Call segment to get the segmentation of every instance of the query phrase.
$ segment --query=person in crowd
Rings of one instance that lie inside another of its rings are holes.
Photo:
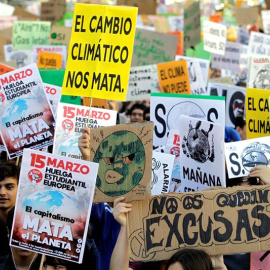
[[[226,143],[231,142],[240,141],[241,139],[240,135],[239,134],[234,128],[226,126],[225,129],[225,134],[224,139]]]
[[[14,207],[16,200],[18,186],[19,176],[20,171],[19,167],[12,163],[5,161],[1,161],[0,166],[0,217],[5,221],[6,221],[7,215],[10,210]]]
[[[130,116],[130,121],[131,123],[135,122],[139,122],[144,120],[143,118],[144,112],[146,108],[145,105],[144,105],[140,103],[136,103],[130,108],[129,112]]]
[[[237,131],[241,138],[241,140],[246,140],[246,122],[243,118],[243,115],[238,115],[235,119],[235,130]]]
[[[150,107],[147,107],[144,111],[143,118],[145,121],[150,121]]]
[[[201,250],[187,249],[181,249],[172,256],[168,262],[166,268],[166,270],[199,270],[197,269],[204,270],[227,270],[223,260],[223,256],[215,256],[211,257],[205,252]]]

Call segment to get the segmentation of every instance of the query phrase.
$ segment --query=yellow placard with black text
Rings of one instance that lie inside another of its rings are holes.
[[[261,137],[270,136],[269,110],[269,104],[270,90],[266,90],[258,89],[247,88],[246,95],[246,106],[245,104],[246,112],[246,125],[247,139],[251,139]]]
[[[129,72],[131,63],[136,26],[137,8],[133,7],[107,6],[101,5],[75,4],[72,32],[69,48],[68,59],[62,90],[62,95],[70,95],[124,101],[126,96],[129,78]]]
[[[186,60],[181,60],[179,61],[175,61],[159,64],[157,65],[158,69],[158,73],[160,86],[161,88],[161,92],[166,93],[188,94],[190,94],[191,90],[190,86],[189,79],[187,64]]]

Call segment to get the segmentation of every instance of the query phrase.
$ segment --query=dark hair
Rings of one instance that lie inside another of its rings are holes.
[[[13,177],[17,179],[18,182],[19,178],[20,170],[18,166],[13,163],[5,161],[1,161],[0,166],[0,182],[4,180],[5,178],[9,177]]]
[[[146,107],[144,104],[139,103],[135,103],[130,109],[128,114],[131,115],[134,110],[139,109],[143,111],[145,111]]]
[[[149,114],[150,112],[150,107],[148,107],[144,110],[143,119],[149,121],[150,119],[151,118],[147,119],[146,118],[146,114]]]
[[[246,124],[246,121],[244,120],[243,115],[238,115],[235,119],[235,128],[238,126],[243,129]]]
[[[205,252],[201,250],[187,249],[184,249],[180,250],[171,257],[167,264],[166,269],[167,270],[168,270],[169,266],[175,263],[180,263],[184,270],[199,270],[197,269],[204,270],[213,270],[213,267],[210,256]]]

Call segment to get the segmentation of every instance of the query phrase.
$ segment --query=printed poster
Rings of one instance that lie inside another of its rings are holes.
[[[225,25],[223,25],[216,23],[208,21],[204,21],[204,26],[203,30],[204,34],[204,50],[215,54],[224,55],[225,53],[226,43],[227,33],[227,29]]]
[[[218,83],[214,83],[210,82],[208,85],[208,92],[207,90],[208,95],[215,96],[224,96],[226,100],[225,102],[226,104],[226,110],[225,124],[226,126],[235,127],[235,121],[237,116],[240,115],[244,115],[244,111],[246,94],[246,88],[227,84]]]
[[[169,191],[172,171],[174,163],[175,156],[174,155],[158,152],[153,151],[152,164],[152,172],[151,191],[151,195],[157,195],[170,192]]]
[[[30,50],[34,47],[32,46],[41,45],[49,45],[49,39],[51,28],[51,22],[41,21],[15,21],[13,27],[13,46],[14,50]]]
[[[75,4],[72,32],[69,48],[68,60],[62,90],[62,95],[72,95],[86,97],[92,97],[112,100],[125,101],[128,85],[129,72],[131,63],[136,26],[137,12],[137,8],[131,7],[79,4]]]
[[[150,96],[151,92],[160,92],[159,85],[158,73],[157,69],[157,65],[147,65],[149,66],[131,67],[130,72],[129,79],[129,83],[127,92],[126,101],[149,99],[150,99]]]
[[[268,90],[259,89],[247,88],[246,93],[246,102],[245,106],[246,118],[246,124],[247,139],[249,139],[261,137],[270,136],[269,110],[269,101],[270,91]]]
[[[10,44],[4,46],[5,61],[10,61],[15,60],[18,68],[21,68],[32,63],[32,52],[29,50],[14,50],[12,45]]]
[[[183,192],[198,191],[217,186],[221,186],[226,187],[225,168],[224,145],[224,126],[210,122],[201,120],[194,118],[181,115],[179,121],[179,131],[181,148],[180,157],[180,168],[181,182],[180,191]]]
[[[197,95],[172,94],[156,93],[152,93],[150,101],[151,105],[150,110],[150,118],[154,123],[154,128],[153,143],[154,147],[162,146],[166,144],[167,138],[171,129],[179,130],[179,119],[180,115],[184,115],[200,119],[209,121],[220,124],[225,127],[225,97],[220,97]]]
[[[60,46],[56,45],[54,46],[50,45],[52,46],[34,46],[33,51],[33,58],[35,63],[38,63],[38,57],[40,53],[41,52],[59,54],[62,56],[61,61],[60,69],[61,68],[65,68],[66,66],[67,57],[67,53],[66,46]]]
[[[79,138],[82,134],[82,130],[84,127],[88,127],[92,129],[104,126],[112,126],[116,124],[116,120],[117,112],[112,110],[108,110],[91,107],[91,110],[89,107],[70,104],[63,103],[59,103],[58,106],[56,126],[56,133],[54,141],[53,153],[59,155],[78,159],[82,159],[82,156],[78,146],[78,142]]]
[[[47,98],[49,101],[51,105],[52,110],[55,116],[56,116],[58,104],[59,104],[61,97],[61,90],[62,88],[58,86],[50,84],[44,83],[43,83],[45,91]]]
[[[227,169],[229,179],[230,178],[235,178],[239,177],[248,176],[251,169],[259,165],[262,166],[266,166],[270,167],[270,137],[262,137],[264,138],[259,138],[228,143],[225,144],[225,150]]]
[[[151,172],[153,141],[152,142],[153,130],[153,122],[145,121],[108,127],[104,127],[91,130],[90,137],[91,144],[90,149],[90,160],[99,164],[99,169],[97,179],[94,202],[111,202],[118,197],[125,196],[127,201],[142,200],[149,198],[151,194],[150,183],[151,185]]]
[[[22,162],[19,184],[10,243],[14,247],[20,248],[58,258],[78,263],[82,262],[87,234],[98,166],[97,164],[54,155],[43,152],[25,149]]]
[[[38,70],[36,64],[32,64],[23,68],[15,70],[6,74],[0,76],[0,131],[10,159],[23,155],[23,148],[40,149],[44,148],[53,144],[54,128],[55,120],[49,103],[45,94],[43,84]]]
[[[189,73],[186,60],[178,60],[180,61],[175,61],[166,63],[162,63],[157,65],[158,71],[159,80],[161,91],[161,92],[165,93],[182,94],[189,94],[191,93],[189,77]]]
[[[249,60],[249,64],[248,81],[247,85],[249,88],[264,89],[270,89],[270,56],[251,56]]]

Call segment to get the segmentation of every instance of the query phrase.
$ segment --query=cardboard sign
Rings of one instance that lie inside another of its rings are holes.
[[[109,109],[109,106],[107,100],[101,99],[91,98],[83,97],[83,105],[85,106],[103,109]]]
[[[268,56],[264,56],[260,57],[256,56],[251,56],[249,60],[249,68],[247,85],[249,88],[264,89],[270,89],[270,80],[269,76],[270,72],[270,57]]]
[[[245,101],[246,93],[246,89],[242,87],[238,87],[233,85],[218,83],[214,83],[210,82],[208,85],[208,89],[207,91],[208,95],[215,96],[224,96],[226,101],[226,110],[225,125],[231,127],[235,128],[235,121],[237,116],[239,115],[243,115],[244,113]]]
[[[173,155],[175,158],[172,173],[171,184],[170,182],[169,192],[180,192],[181,179],[180,178],[180,141],[179,130],[177,130],[171,129],[168,136],[167,143],[166,141],[164,152]]]
[[[112,126],[116,124],[116,120],[117,112],[115,111],[95,108],[91,108],[83,106],[67,104],[63,103],[59,103],[57,113],[56,129],[56,133],[54,141],[53,153],[59,155],[80,159],[82,158],[82,156],[78,146],[78,139],[82,134],[82,130],[84,127],[88,127],[91,129],[98,128],[104,126]]]
[[[269,269],[270,265],[270,255],[269,251],[265,251],[267,252],[252,252],[251,255],[251,261],[250,266],[251,266],[250,270],[265,270]]]
[[[0,34],[0,60],[1,62],[5,61],[5,56],[4,45],[10,44],[11,42],[12,41],[4,36],[1,36],[1,33]],[[1,32],[1,29],[0,31]]]
[[[23,8],[19,6],[15,6],[15,10],[14,11],[13,16],[17,16],[19,20],[23,20],[36,21],[39,17],[27,11]]]
[[[155,147],[158,146],[165,145],[169,131],[172,129],[179,130],[179,119],[180,115],[184,115],[197,118],[203,120],[205,120],[220,124],[224,126],[225,124],[225,98],[223,97],[204,96],[194,95],[172,94],[156,93],[152,93],[150,103],[151,103],[150,112],[150,118],[152,122],[153,120],[155,125],[154,132],[153,143]]]
[[[0,75],[2,75],[9,72],[14,70],[15,69],[4,64],[0,63]]]
[[[176,56],[177,59],[183,59],[187,61],[188,71],[188,75],[190,84],[191,92],[194,95],[201,95],[206,94],[206,90],[207,80],[208,74],[205,78],[204,76],[203,78],[202,71],[204,68],[201,68],[200,64],[201,64],[199,59],[188,57]],[[208,67],[209,69],[209,64]]]
[[[226,55],[222,56],[215,54],[212,55],[212,66],[213,68],[230,70],[235,71],[239,71],[240,69],[240,62],[241,48],[241,44],[239,43],[232,42],[228,42],[227,41],[225,50],[225,54]]]
[[[68,47],[70,42],[71,34],[71,28],[60,26],[53,25],[51,29],[50,42],[51,45],[66,45],[67,49]]]
[[[16,21],[18,18],[16,16],[13,16],[9,17],[0,17],[0,29],[4,29],[6,28],[13,27],[14,21]]]
[[[54,114],[56,116],[58,104],[60,102],[61,96],[61,87],[57,86],[51,84],[43,83],[45,91],[47,98],[49,101],[51,105],[52,111]]]
[[[60,54],[53,53],[49,53],[41,51],[39,54],[38,58],[37,65],[39,68],[61,68],[62,64],[62,55]]]
[[[122,5],[138,7],[138,14],[144,14],[151,15],[155,15],[156,13],[157,4],[155,0],[117,0],[117,5]]]
[[[54,117],[44,91],[43,85],[36,64],[32,64],[20,69],[17,69],[4,75],[0,75],[0,100],[1,104],[0,109],[0,117],[2,120],[0,123],[0,131],[6,147],[8,151],[9,158],[14,158],[23,154],[23,148],[41,149],[53,144],[54,128]]]
[[[63,16],[66,11],[66,4],[65,0],[51,0],[48,2],[43,2],[41,3],[40,14],[40,19],[44,21],[51,21],[60,20]]]
[[[246,95],[246,102],[245,106],[247,127],[246,128],[247,135],[247,139],[249,139],[261,137],[270,136],[269,110],[269,101],[270,91],[266,90],[247,88]]]
[[[172,171],[174,163],[175,156],[170,154],[162,153],[153,151],[152,164],[152,170],[151,191],[151,195],[159,195],[164,193],[168,193],[169,191],[170,184]]]
[[[1,18],[3,16],[12,16],[14,12],[15,8],[14,6],[2,3],[0,3],[0,14]]]
[[[153,123],[148,121],[100,128],[91,130],[90,137],[91,142],[90,151],[90,160],[99,164],[99,170],[97,178],[97,185],[94,198],[95,202],[112,202],[115,198],[123,196],[129,201],[146,199],[150,197],[151,168],[152,158],[152,149]]]
[[[188,71],[187,64],[186,60],[182,60],[178,61],[175,61],[166,63],[162,63],[157,65],[158,71],[159,81],[161,89],[161,92],[167,93],[186,94],[190,94],[191,92]]]
[[[178,42],[178,36],[166,34],[148,30],[141,29],[137,28],[134,43],[133,53],[132,60],[132,66],[140,66],[160,63],[172,61],[174,60]]]
[[[184,54],[183,49],[183,32],[179,31],[170,31],[166,33],[169,33],[167,34],[176,35],[178,38],[177,48],[176,51],[176,55],[182,55]]]
[[[195,46],[201,42],[201,33],[200,12],[200,2],[195,2],[186,8],[184,8],[184,50],[188,50],[191,46]]]
[[[15,209],[13,225],[10,242],[11,246],[78,263],[82,263],[90,216],[94,192],[95,182],[98,169],[98,164],[73,159],[49,154],[44,152],[36,151],[25,149],[22,162],[17,199]]]
[[[129,71],[131,62],[134,38],[136,25],[137,9],[129,7],[105,6],[94,5],[76,4],[74,12],[74,20],[70,44],[68,61],[62,90],[62,94],[90,97],[123,101],[125,101],[128,84]]]
[[[51,29],[51,23],[49,22],[43,22],[23,21],[16,21],[14,22],[13,31],[13,48],[16,50],[26,49],[31,49],[34,47],[32,46],[41,45],[49,45],[49,37]]]
[[[64,68],[66,67],[67,55],[66,46],[54,46],[50,45],[52,46],[35,46],[33,49],[33,56],[34,62],[38,63],[38,59],[40,52],[47,52],[42,54],[45,61],[47,58],[50,59],[50,54],[46,54],[51,52],[51,57],[52,61],[50,65],[46,67],[56,68]],[[40,68],[47,68],[43,65],[47,63],[41,64]],[[61,54],[61,62],[60,59],[59,54],[60,56]],[[52,65],[57,65],[57,67],[55,66]],[[57,55],[57,56],[55,55],[56,53]]]
[[[126,101],[150,99],[150,96],[151,92],[160,92],[159,87],[159,83],[157,65],[147,65],[149,66],[131,67],[130,71],[129,80],[129,84],[126,99]]]
[[[204,34],[204,50],[208,51],[209,52],[221,55],[225,55],[226,41],[226,26],[208,21],[204,21],[204,26],[203,30]]]
[[[270,55],[270,36],[268,35],[252,31],[250,35],[250,38],[248,48],[248,54],[259,55],[264,55],[262,56]]]
[[[254,7],[247,7],[249,8],[243,7],[239,7],[235,8],[235,12],[236,20],[237,24],[243,26],[243,25],[256,24],[258,15],[258,7],[256,6],[252,6]]]
[[[10,44],[8,45],[4,45],[5,62],[6,61],[10,61],[15,60],[18,68],[21,68],[30,64],[31,62],[32,64],[32,54],[30,50],[14,50],[13,46]]]
[[[270,215],[268,208],[270,197],[270,186],[253,186],[251,187],[239,187],[178,194],[166,194],[152,197],[148,200],[135,202],[132,203],[132,211],[128,214],[129,222],[129,240],[131,261],[156,261],[169,259],[178,250],[182,248],[188,248],[204,250],[210,255],[218,255],[238,253],[246,253],[252,251],[260,251],[269,249],[270,232],[269,224],[270,220]]]
[[[180,170],[181,184],[180,191],[183,192],[197,191],[212,187],[219,186],[226,187],[225,170],[224,143],[224,126],[206,121],[198,120],[198,119],[181,115],[179,119],[179,132],[181,145],[180,160]]]
[[[225,149],[227,169],[229,178],[234,178],[239,177],[248,176],[251,169],[259,165],[266,166],[270,167],[270,161],[269,163],[270,153],[270,143],[269,141],[270,137],[266,137],[262,138],[259,138],[228,143],[225,144]]]

